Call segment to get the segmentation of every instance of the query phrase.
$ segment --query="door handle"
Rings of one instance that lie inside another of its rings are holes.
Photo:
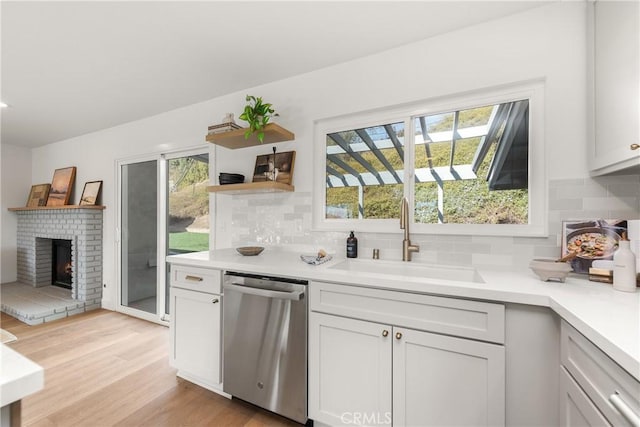
[[[630,149],[633,150],[635,150],[640,149],[640,144],[634,143],[630,145]]]
[[[389,333],[388,330],[383,330],[382,335],[383,337],[387,337]]]
[[[190,281],[194,281],[199,282],[203,281],[203,278],[199,276],[187,275],[185,276],[185,280]]]
[[[401,332],[397,332],[395,335],[396,339],[400,340],[402,338],[402,334]]]
[[[620,396],[619,392],[616,390],[613,394],[609,396],[609,401],[622,415],[631,425],[636,426],[640,426],[640,417],[634,413],[632,409],[624,402]]]
[[[298,301],[302,299],[305,290],[292,291],[294,292],[286,291],[282,291],[267,289],[255,288],[241,285],[233,283],[224,283],[224,289],[229,289],[241,293],[278,299],[291,300]]]
[[[212,301],[213,304],[215,304],[219,302],[219,299],[218,298],[214,298]]]

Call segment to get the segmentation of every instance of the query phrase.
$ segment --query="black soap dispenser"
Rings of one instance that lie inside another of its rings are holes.
[[[347,258],[357,258],[358,246],[358,241],[356,237],[355,238],[354,233],[355,232],[351,231],[349,236],[347,239],[346,250],[346,254]]]

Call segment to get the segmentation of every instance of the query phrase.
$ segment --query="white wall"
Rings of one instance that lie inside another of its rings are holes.
[[[0,159],[1,163],[0,170],[0,222],[1,226],[0,237],[0,283],[12,282],[17,280],[17,245],[16,241],[17,229],[17,218],[15,214],[7,211],[8,208],[25,206],[31,186],[31,150],[24,148],[6,144],[0,144]],[[45,179],[42,183],[49,182],[51,178]]]
[[[115,163],[117,159],[199,145],[203,145],[207,125],[219,122],[226,112],[240,113],[247,93],[263,97],[274,104],[281,116],[277,122],[296,133],[296,142],[278,144],[278,151],[297,150],[294,183],[297,191],[308,192],[312,190],[313,121],[319,119],[531,79],[545,78],[547,171],[550,179],[581,178],[588,176],[586,153],[586,5],[582,2],[562,2],[541,7],[503,19],[482,24],[350,62],[254,88],[99,132],[44,146],[33,151],[33,182],[47,182],[56,168],[74,165],[78,167],[75,202],[85,181],[102,179],[105,210],[104,262],[104,280],[107,285],[103,299],[103,307],[114,307],[115,295],[116,219]],[[270,146],[235,150],[211,147],[217,172],[238,172],[251,176],[256,155],[270,153]],[[227,246],[231,241],[230,196],[216,195],[216,247]]]

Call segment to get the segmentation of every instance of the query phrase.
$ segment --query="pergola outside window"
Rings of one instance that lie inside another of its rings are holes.
[[[527,223],[528,141],[528,99],[473,108],[413,117],[409,120],[326,134],[326,218],[349,218],[370,219],[399,218],[399,205],[404,192],[405,178],[405,162],[412,165],[415,222],[430,223],[454,222],[459,223]],[[500,199],[511,198],[515,209],[504,209],[500,212],[478,212],[485,206],[491,211],[492,201],[496,197]],[[407,159],[405,143],[413,143],[413,159]],[[407,122],[414,128],[410,135],[405,134],[405,126]],[[464,200],[457,196],[461,191],[465,194]]]

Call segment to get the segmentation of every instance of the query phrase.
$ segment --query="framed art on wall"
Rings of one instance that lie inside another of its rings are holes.
[[[84,187],[80,201],[79,205],[96,205],[99,197],[102,183],[102,181],[93,181],[91,182],[86,182]]]
[[[45,206],[47,202],[48,197],[51,186],[48,182],[44,184],[40,184],[34,185],[31,188],[26,207],[38,207]]]
[[[68,168],[57,169],[55,170],[46,206],[59,206],[68,205],[73,188],[76,171],[76,167],[66,167]]]

